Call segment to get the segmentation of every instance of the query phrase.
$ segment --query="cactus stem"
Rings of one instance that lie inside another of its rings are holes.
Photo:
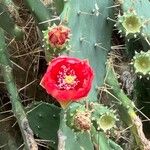
[[[125,123],[129,126],[131,126],[131,131],[134,136],[135,139],[137,143],[141,149],[142,150],[144,150],[149,149],[150,141],[147,139],[146,138],[143,132],[142,123],[138,116],[136,114],[134,110],[134,108],[136,108],[133,102],[121,91],[117,80],[115,74],[114,69],[112,64],[112,60],[110,59],[107,65],[107,71],[108,69],[106,80],[107,84],[114,88],[110,90],[112,91],[107,94],[110,94],[112,92],[111,96],[115,98],[117,101],[118,103],[118,99],[122,104],[120,105],[119,103],[118,107],[121,117]]]
[[[8,54],[7,54],[5,41],[4,32],[1,28],[0,31],[0,61],[2,72],[6,85],[8,92],[9,93],[12,106],[12,110],[18,122],[25,144],[26,149],[29,150],[36,150],[38,149],[37,142],[36,144],[35,140],[33,136],[33,133],[30,127],[27,119],[26,114],[21,103],[21,100],[18,93],[14,80],[12,72],[12,67],[11,69],[10,63],[11,63],[8,57]]]

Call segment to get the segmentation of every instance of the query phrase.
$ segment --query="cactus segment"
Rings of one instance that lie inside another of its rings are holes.
[[[114,69],[112,65],[112,61],[111,58],[110,58],[107,63],[107,70],[106,83],[111,87],[110,90],[110,94],[113,98],[114,101],[117,101],[118,106],[118,110],[121,118],[128,126],[132,126],[131,128],[131,132],[133,135],[136,141],[138,147],[142,150],[149,148],[150,142],[149,140],[145,138],[145,136],[143,132],[142,123],[138,116],[137,117],[135,110],[134,112],[135,107],[134,103],[130,100],[120,88],[116,75],[114,71]]]
[[[76,132],[72,129],[67,126],[69,125],[66,125],[66,118],[68,122],[66,111],[64,112],[62,109],[60,120],[60,127],[58,131],[58,149],[61,150],[59,149],[70,150],[94,150],[94,148],[93,144],[91,140],[90,134],[87,132]],[[75,105],[73,108],[73,110],[74,110],[80,105],[76,104]]]
[[[57,14],[59,14],[63,11],[65,0],[53,0],[54,5],[56,8]]]
[[[96,145],[96,148],[102,150],[123,150],[121,147],[110,139],[107,138],[104,132],[98,131],[98,132],[93,128],[91,132],[92,140],[93,138],[94,145]]]
[[[145,75],[149,76],[150,74],[150,50],[146,52],[141,51],[140,53],[136,53],[135,56],[134,55],[131,65],[132,63],[135,71],[135,73],[136,73],[142,76],[146,76]]]
[[[0,23],[0,27],[4,29],[7,33],[19,40],[23,38],[24,33],[22,29],[18,26],[16,25],[14,21],[10,16],[9,12],[7,11],[7,7],[2,3],[0,3],[0,21],[1,19]]]
[[[31,147],[36,150],[38,149],[37,143],[36,142],[33,136],[33,133],[29,125],[26,114],[23,108],[23,106],[21,102],[21,99],[18,92],[13,75],[13,71],[11,65],[11,63],[9,59],[6,45],[5,40],[4,30],[0,28],[0,61],[2,74],[6,85],[7,91],[8,91],[10,100],[12,105],[12,111],[14,114],[14,115],[16,118],[20,128],[25,145],[26,150],[27,149],[31,149],[29,148]]]
[[[46,21],[49,20],[51,16],[49,11],[48,10],[40,0],[24,0],[24,2],[27,7],[32,13],[35,18],[35,20],[36,20],[38,24],[37,24],[42,30],[46,30],[49,25],[49,23],[44,21]],[[46,23],[41,23],[44,22],[45,22]]]
[[[97,97],[98,93],[97,87],[101,86],[103,84],[104,78],[106,71],[105,64],[107,56],[108,53],[111,48],[110,49],[111,39],[111,35],[113,28],[114,22],[111,21],[107,18],[114,18],[113,8],[110,7],[114,5],[112,0],[99,1],[95,0],[82,0],[82,3],[78,0],[69,0],[65,2],[64,9],[61,15],[61,22],[70,28],[72,34],[71,38],[69,42],[70,48],[68,52],[70,56],[78,57],[84,59],[88,59],[88,60],[93,68],[95,73],[95,76],[93,86],[89,94],[88,99],[90,101],[97,101]]]
[[[57,142],[57,131],[59,128],[60,116],[59,118],[60,109],[54,105],[43,102],[38,102],[40,103],[34,103],[27,108],[28,119],[31,127],[33,131],[36,136],[41,138],[45,140],[49,140],[50,142],[50,146],[56,148]]]

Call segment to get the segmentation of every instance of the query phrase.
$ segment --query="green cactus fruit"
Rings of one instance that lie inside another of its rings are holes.
[[[103,114],[97,121],[97,125],[98,123],[99,128],[103,129],[105,133],[108,129],[109,130],[114,127],[116,122],[116,118],[114,114],[110,113],[105,113],[107,114]]]
[[[92,112],[92,116],[93,124],[97,130],[103,130],[104,132],[113,128],[113,126],[114,128],[117,120],[117,118],[115,114],[114,111],[108,108],[107,107],[97,103],[91,103],[90,106],[90,108]]]
[[[149,77],[150,73],[150,50],[146,52],[140,51],[142,52],[138,53],[136,51],[135,57],[134,55],[131,65],[132,63],[135,71],[135,73],[136,73],[140,75],[140,77],[145,76]]]
[[[145,40],[147,43],[147,47],[148,45],[150,48],[150,22],[149,24],[150,13],[146,13],[149,12],[150,8],[150,1],[148,0],[142,0],[144,1],[138,0],[124,0],[120,5],[123,12],[123,13],[131,11],[132,12],[136,12],[137,17],[138,15],[139,21],[140,19],[142,23],[140,35],[141,35],[141,37],[145,39],[144,44],[143,42],[143,47],[144,47],[146,43],[145,44]]]
[[[76,104],[72,104],[68,110],[67,113],[67,125],[76,131],[90,131],[92,123],[91,122],[91,112],[84,107],[86,106]]]
[[[124,11],[123,15],[118,14],[120,15],[118,15],[118,20],[116,24],[114,25],[117,26],[118,29],[120,34],[121,34],[125,35],[128,39],[135,38],[139,35],[141,31],[143,26],[142,19],[142,18],[137,15],[135,11],[129,11],[125,13]]]

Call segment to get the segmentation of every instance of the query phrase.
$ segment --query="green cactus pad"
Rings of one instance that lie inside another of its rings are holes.
[[[51,104],[45,103],[46,102],[41,102],[39,103],[34,103],[29,107],[27,112],[29,123],[35,135],[40,138],[45,140],[49,140],[52,147],[56,147],[57,145],[57,132],[59,128],[60,116],[59,117],[60,110],[61,109]]]
[[[46,21],[50,19],[51,17],[51,15],[48,9],[48,8],[45,7],[43,3],[39,0],[24,0],[24,3],[26,6],[32,13],[35,18],[35,20],[39,23],[36,25],[38,25],[40,29],[45,30],[46,30],[49,24],[49,23],[44,21]],[[46,22],[45,23],[41,23],[44,22]]]
[[[2,3],[0,3],[0,21],[1,19],[0,23],[0,27],[3,29],[9,34],[14,37],[18,40],[24,39],[23,38],[23,34],[24,36],[23,28],[22,30],[19,26],[18,27],[16,23],[15,25],[15,22],[8,11],[7,12],[7,7]]]
[[[93,68],[95,72],[95,76],[92,89],[91,90],[89,94],[88,100],[91,101],[97,101],[97,97],[98,93],[97,87],[101,86],[103,84],[104,78],[106,71],[105,64],[109,50],[111,49],[111,35],[113,28],[114,22],[110,21],[107,17],[112,18],[114,17],[113,8],[110,7],[114,5],[112,0],[99,1],[95,0],[82,0],[82,2],[79,0],[69,0],[65,2],[64,9],[61,15],[62,21],[60,21],[71,29],[72,36],[68,44],[72,47],[69,50],[69,55],[83,59],[88,59],[90,64]]]
[[[150,75],[150,50],[146,52],[141,51],[140,53],[136,53],[134,57],[133,58],[133,62],[132,63],[134,67],[135,71],[135,73],[137,73],[141,75],[145,75],[143,76],[148,75]]]
[[[89,132],[76,132],[67,125],[66,118],[68,121],[68,117],[66,115],[66,110],[65,113],[62,109],[60,123],[60,127],[58,133],[58,135],[59,141],[63,143],[62,144],[60,143],[57,145],[62,146],[57,149],[61,148],[65,150],[94,150],[94,147],[90,136],[91,136]],[[72,108],[75,109],[75,107]],[[76,106],[78,105],[77,103]],[[60,140],[61,138],[61,141]]]
[[[123,150],[120,146],[110,139],[107,138],[104,132],[99,131],[97,132],[93,127],[92,133],[93,141],[96,146],[97,146],[97,149],[102,150]]]

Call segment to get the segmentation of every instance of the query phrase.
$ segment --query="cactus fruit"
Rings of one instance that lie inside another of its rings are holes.
[[[143,25],[144,27],[142,20],[143,19],[139,17],[136,13],[137,12],[131,11],[127,11],[129,12],[125,13],[122,15],[119,14],[118,17],[117,23],[114,25],[117,26],[118,29],[120,34],[121,34],[125,35],[128,39],[132,38],[136,38],[140,33],[142,29]]]
[[[135,73],[136,73],[140,75],[140,77],[144,76],[148,76],[146,77],[148,78],[150,74],[150,50],[146,52],[141,51],[140,53],[136,53],[135,56],[134,55],[131,65],[132,63],[135,71]]]
[[[90,112],[86,111],[82,112],[81,110],[81,112],[77,112],[74,116],[74,125],[78,131],[79,130],[81,131],[84,130],[82,131],[87,131],[91,129],[91,124],[90,115],[91,117]]]
[[[143,38],[148,39],[150,38],[150,27],[149,20],[150,16],[149,13],[147,13],[149,10],[150,9],[149,0],[139,1],[141,0],[132,1],[134,0],[127,0],[122,3],[120,5],[123,12],[124,13],[128,12],[130,11],[135,13],[136,12],[135,16],[136,15],[135,19],[134,19],[137,25],[136,26],[138,30],[138,28],[141,29],[141,33],[140,31],[141,37],[145,37]],[[141,26],[142,28],[139,27]]]
[[[76,131],[90,131],[91,129],[92,124],[91,119],[91,112],[83,106],[79,104],[72,104],[67,110],[67,125],[71,128]]]
[[[45,54],[47,57],[47,61],[49,62],[53,56],[54,57],[55,57],[59,55],[64,51],[68,49],[67,46],[68,48],[68,41],[70,38],[70,29],[64,26],[60,25],[58,25],[58,26],[54,24],[54,25],[50,27],[49,26],[47,30],[43,31],[42,30],[44,37],[44,42]]]
[[[105,132],[113,127],[114,127],[116,119],[114,115],[110,113],[106,113],[108,114],[103,114],[99,119],[98,121],[97,119],[97,123],[99,127],[98,129],[100,129],[100,128],[104,130],[104,132]]]
[[[90,107],[92,112],[92,120],[94,125],[97,130],[103,130],[105,133],[108,129],[109,130],[114,127],[115,127],[115,126],[117,119],[115,114],[114,111],[108,108],[107,107],[97,103],[90,103]]]

